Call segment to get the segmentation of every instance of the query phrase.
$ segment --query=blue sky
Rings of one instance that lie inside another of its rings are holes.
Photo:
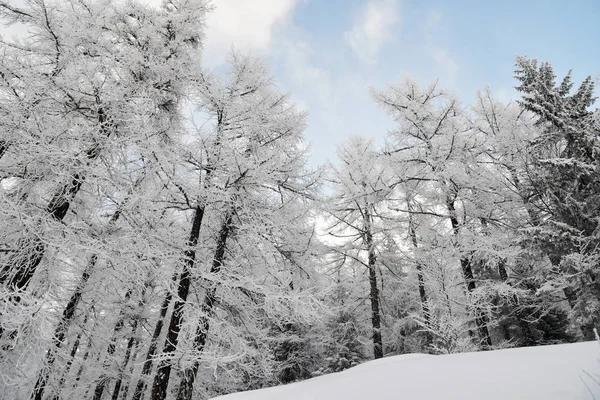
[[[471,102],[476,89],[488,84],[499,97],[506,100],[514,97],[513,63],[516,53],[552,62],[560,77],[572,67],[575,80],[600,73],[600,0],[549,1],[490,1],[444,0],[434,1],[394,0],[214,0],[217,10],[208,19],[209,27],[207,40],[206,65],[215,66],[223,62],[226,51],[232,44],[242,51],[252,51],[266,57],[280,87],[291,92],[293,99],[310,113],[306,136],[312,147],[311,163],[315,165],[335,158],[336,147],[351,135],[359,134],[382,142],[388,130],[394,127],[393,121],[372,103],[368,87],[382,88],[388,83],[398,82],[405,73],[424,83],[439,77],[443,86],[459,95],[464,104]]]

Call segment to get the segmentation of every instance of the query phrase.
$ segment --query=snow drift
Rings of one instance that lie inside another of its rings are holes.
[[[342,372],[328,375],[289,385],[227,395],[215,398],[221,400],[269,400],[274,399],[297,400],[333,400],[337,399],[350,400],[375,399],[380,400],[404,399],[487,400],[584,400],[600,399],[600,347],[596,341],[572,344],[509,349],[493,351],[436,356],[410,354],[385,358],[369,362]]]

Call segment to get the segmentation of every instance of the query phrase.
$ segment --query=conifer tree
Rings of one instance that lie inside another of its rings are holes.
[[[595,100],[593,94],[594,84],[591,77],[587,77],[575,91],[570,72],[558,84],[552,66],[546,62],[538,64],[537,60],[518,57],[516,63],[516,77],[520,84],[517,88],[522,94],[521,106],[535,115],[540,134],[532,141],[530,148],[529,186],[534,195],[532,202],[537,207],[538,222],[529,230],[525,245],[539,248],[552,264],[552,268],[546,276],[549,281],[539,290],[543,293],[556,293],[556,289],[562,290],[572,309],[571,322],[580,329],[586,338],[593,338],[592,327],[597,325],[600,320],[600,287],[597,282],[599,233],[598,225],[600,193],[598,136],[600,132],[597,114],[589,110]]]

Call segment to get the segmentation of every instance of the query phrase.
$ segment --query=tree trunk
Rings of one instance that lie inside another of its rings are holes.
[[[425,337],[426,342],[424,347],[429,348],[433,342],[431,330],[432,330],[431,321],[431,317],[426,292],[424,275],[423,274],[423,266],[421,262],[417,260],[416,265],[418,284],[419,292],[425,325],[428,330]],[[407,202],[409,214],[409,235],[415,251],[418,249],[418,244],[414,222],[410,207],[410,202]]]
[[[88,321],[88,316],[87,313],[82,324],[82,328],[77,335],[69,354],[69,358],[61,375],[61,377],[52,397],[50,398],[53,400],[60,400],[60,392],[66,381],[66,379],[70,371],[72,365],[75,359],[76,354],[79,348],[83,334],[83,329]]]
[[[178,297],[175,303],[169,326],[167,336],[163,350],[163,354],[169,354],[176,350],[179,335],[183,318],[183,309],[189,293],[191,271],[195,263],[196,251],[196,247],[198,242],[204,211],[204,206],[198,205],[195,210],[191,229],[183,261],[184,266],[179,280],[178,293]],[[168,385],[171,371],[171,360],[162,360],[158,366],[156,375],[153,383],[151,397],[152,400],[163,400],[166,398]]]
[[[84,289],[95,266],[98,258],[98,254],[93,254],[84,271],[81,279],[70,299],[63,313],[63,315],[55,331],[53,343],[56,349],[49,349],[46,358],[46,369],[42,369],[39,374],[32,397],[35,400],[42,400],[43,396],[44,388],[47,379],[50,372],[50,368],[54,362],[54,353],[62,344]],[[117,208],[108,223],[109,227],[115,224],[121,215],[124,208],[130,198],[131,192]],[[142,177],[134,184],[133,188],[137,188],[141,182]]]
[[[8,142],[4,140],[0,140],[0,158],[2,157],[8,148],[9,147]]]
[[[487,325],[488,322],[487,317],[483,311],[477,306],[475,306],[475,322],[477,327],[480,340],[483,344],[484,348],[489,348],[493,345],[491,339]],[[473,292],[476,288],[472,267],[471,257],[468,257],[462,254],[460,261],[462,273],[469,293]],[[458,237],[460,225],[458,220],[453,197],[448,196],[446,203],[454,235]]]
[[[63,313],[60,321],[54,332],[52,347],[47,352],[45,366],[40,371],[31,398],[35,400],[43,400],[45,387],[52,367],[56,359],[56,352],[59,350],[63,343],[70,324],[73,318],[84,289],[91,273],[97,262],[97,254],[93,254],[83,273],[81,280],[71,297]]]
[[[123,212],[124,207],[129,201],[133,190],[139,186],[143,179],[143,174],[135,183],[130,191],[123,201],[121,202],[108,222],[108,226],[112,226],[116,223]],[[81,293],[92,271],[98,257],[97,253],[92,256],[94,263],[89,265],[84,272],[80,286],[78,287],[79,297],[81,297]],[[123,326],[124,322],[123,318],[116,323],[114,334],[116,334]],[[101,397],[104,390],[104,384],[105,380],[102,380],[100,384],[96,388],[100,397]],[[108,347],[109,355],[115,352],[115,346],[111,343]],[[127,301],[131,295],[131,290],[129,290],[125,296],[125,300]],[[143,289],[142,298],[143,298],[146,288]],[[42,400],[41,398],[37,398],[34,400]]]
[[[74,316],[78,304],[80,300],[88,280],[97,262],[98,255],[93,253],[82,275],[80,282],[73,293],[64,311],[61,319],[55,331],[53,341],[54,349],[49,349],[46,358],[46,367],[40,371],[32,396],[33,400],[42,400],[44,392],[44,388],[51,368],[55,360],[55,351],[61,347],[70,324]],[[113,225],[120,217],[124,208],[130,197],[129,194],[119,206],[111,217],[108,224]],[[72,351],[76,352],[81,335],[81,332],[76,341],[76,345]],[[135,183],[134,188],[139,186],[141,179]],[[69,362],[72,363],[74,354]]]
[[[137,346],[138,340],[136,336],[139,323],[139,316],[133,320],[132,327],[131,336],[128,341],[124,358],[123,362],[119,370],[117,380],[114,387],[111,399],[114,400],[118,400],[119,395],[121,388],[123,380],[123,376],[129,362],[134,347]],[[140,299],[138,303],[138,308],[142,308],[145,303],[145,295],[148,285],[146,285],[143,290]]]
[[[122,310],[113,331],[112,337],[107,349],[107,357],[113,356],[116,350],[117,340],[117,336],[123,328],[125,324],[126,319]],[[103,373],[94,391],[94,395],[93,400],[100,400],[102,397],[105,388],[110,379]],[[126,293],[125,298],[125,303],[130,299],[132,292],[130,288]],[[143,299],[144,293],[141,295]],[[144,286],[144,292],[146,288]]]
[[[73,383],[73,387],[76,387],[80,381],[86,364],[86,362],[89,357],[94,343],[93,342],[92,338],[89,338],[87,344],[86,349],[82,358],[82,361],[77,372]],[[97,324],[95,324],[94,328],[97,328]]]
[[[368,253],[368,261],[370,292],[371,314],[373,336],[372,336],[374,348],[374,358],[378,359],[383,357],[383,349],[381,331],[381,323],[379,297],[379,293],[376,270],[376,257],[372,231],[372,217],[369,209],[370,205],[366,205],[364,214],[365,224],[365,243]]]
[[[124,358],[123,362],[120,368],[119,368],[117,380],[114,387],[111,399],[113,400],[117,400],[121,389],[123,380],[123,376],[129,362],[133,350],[138,344],[139,340],[136,336],[140,320],[140,316],[139,315],[132,321],[131,336],[128,341]],[[138,303],[138,308],[140,309],[144,306],[145,302],[145,296],[147,289],[150,285],[146,284],[143,289]]]
[[[128,395],[128,394],[132,381],[133,380],[129,379],[124,386],[124,387],[122,391],[121,398],[122,400],[126,400]],[[135,346],[135,350],[131,358],[134,361],[137,359],[141,346],[139,346],[140,342],[141,341],[137,340]],[[129,370],[129,376],[132,378],[136,367],[135,362],[133,362],[132,363]]]
[[[498,271],[501,281],[506,282],[508,279],[508,275],[505,264],[506,264],[506,260],[505,259],[501,259],[498,264]]]
[[[17,250],[8,259],[2,267],[0,271],[0,285],[6,284],[11,291],[15,292],[26,288],[33,273],[41,261],[45,252],[46,247],[40,236],[24,236],[17,241]],[[20,302],[20,296],[15,295],[10,298],[15,303]]]
[[[193,351],[197,353],[202,352],[206,344],[206,340],[209,329],[209,315],[211,314],[216,298],[216,286],[211,286],[206,292],[202,306],[203,313],[198,324],[193,344]],[[220,230],[215,253],[211,267],[210,274],[215,274],[219,272],[224,261],[227,239],[232,228],[232,217],[233,213],[229,212]],[[186,368],[183,372],[183,376],[179,386],[177,400],[191,400],[193,392],[194,383],[199,366],[199,360],[196,359],[191,368]]]
[[[145,378],[151,373],[153,362],[153,357],[155,356],[159,338],[163,327],[165,318],[172,300],[172,293],[169,289],[161,306],[159,317],[154,330],[142,369],[140,377],[137,383],[135,391],[132,400],[141,400],[146,385]],[[176,282],[177,278],[177,274],[173,276],[173,281]]]
[[[129,338],[124,359],[120,369],[116,383],[110,400],[118,400],[119,395],[121,388],[123,380],[123,376],[129,362],[133,348],[137,343],[137,339],[134,337],[137,333],[137,327],[138,323],[136,319],[132,328],[132,337]]]

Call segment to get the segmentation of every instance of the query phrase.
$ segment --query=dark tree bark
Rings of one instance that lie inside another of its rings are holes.
[[[8,148],[9,147],[8,142],[4,140],[0,140],[0,158],[2,157]]]
[[[431,330],[431,318],[426,291],[423,270],[423,266],[421,262],[417,260],[416,264],[419,293],[425,325],[428,330],[425,337],[425,347],[427,348],[431,345],[433,340]],[[410,203],[409,206],[409,236],[415,250],[418,250],[418,244],[413,216],[410,209]]]
[[[477,327],[480,340],[484,347],[485,348],[491,348],[492,343],[487,324],[489,323],[486,315],[479,307],[475,306],[475,322]],[[460,261],[462,273],[469,293],[476,289],[476,285],[473,273],[471,257],[462,255]],[[455,207],[455,201],[453,196],[447,196],[446,203],[453,232],[455,236],[458,236],[460,227]]]
[[[205,346],[208,333],[210,327],[209,322],[209,316],[212,312],[216,298],[216,286],[211,286],[206,292],[202,306],[203,315],[198,324],[193,344],[193,351],[197,353],[202,352]],[[213,260],[210,272],[214,274],[219,272],[224,261],[227,239],[232,228],[232,213],[229,213],[226,218],[221,227]],[[197,358],[191,367],[184,370],[182,379],[179,386],[177,400],[191,400],[193,392],[193,388],[199,365],[199,361]]]
[[[127,398],[132,381],[130,378],[125,384],[122,391],[121,396],[121,400],[126,400]],[[136,360],[138,356],[138,354],[141,348],[140,344],[140,340],[137,340],[135,344],[135,349],[131,358],[132,360]],[[134,373],[136,367],[135,363],[131,363],[129,371],[129,376],[132,377]]]
[[[371,316],[373,336],[372,336],[374,348],[374,359],[383,358],[383,349],[381,331],[381,324],[379,291],[377,279],[376,263],[377,259],[373,240],[372,225],[372,217],[369,209],[370,205],[366,205],[363,216],[365,224],[364,238],[368,253],[368,262],[369,276],[370,292]]]
[[[133,319],[131,330],[131,335],[128,341],[125,354],[122,365],[119,369],[117,379],[113,391],[111,398],[113,400],[117,400],[123,384],[123,376],[124,374],[132,354],[133,350],[137,345],[139,341],[137,335],[137,331],[140,321],[139,316]],[[147,289],[150,285],[146,284],[142,291],[138,305],[139,310],[144,306],[145,302],[145,296]]]
[[[111,398],[111,400],[118,400],[120,392],[123,382],[123,376],[129,362],[132,352],[138,341],[136,337],[137,332],[138,320],[136,319],[133,324],[132,329],[132,337],[129,338],[123,362],[120,368],[117,380],[115,384]]]
[[[173,309],[163,353],[170,353],[176,349],[181,323],[183,319],[183,308],[189,292],[191,270],[195,264],[196,248],[198,242],[205,209],[205,205],[198,204],[195,210],[191,229],[183,259],[183,269],[179,278],[178,297]],[[160,316],[153,334],[153,340],[149,348],[140,379],[137,384],[132,400],[138,400],[142,398],[145,385],[145,377],[149,375],[152,369],[152,359],[156,353],[158,341],[164,322],[165,317],[173,296],[169,291],[163,303]],[[170,360],[163,360],[158,366],[152,386],[151,400],[164,399],[166,395],[171,369]],[[215,144],[219,148],[225,117],[223,110],[217,110],[217,136]],[[206,174],[204,183],[206,187],[215,168],[213,163],[209,161],[205,169]],[[177,278],[176,274],[173,279]]]
[[[32,396],[33,400],[42,400],[44,393],[44,387],[53,364],[55,360],[55,351],[61,347],[70,324],[74,316],[77,307],[89,278],[93,271],[97,262],[98,255],[93,253],[83,273],[81,280],[73,293],[64,311],[61,319],[55,331],[53,343],[54,349],[49,349],[46,358],[46,368],[40,371]],[[114,213],[107,224],[111,225],[115,224],[121,215],[124,208],[130,198],[129,194],[119,205]],[[137,187],[141,181],[141,179],[135,183],[134,187]]]
[[[118,335],[125,325],[126,317],[122,310],[113,330],[112,337],[107,349],[107,353],[108,357],[114,355],[117,345]],[[110,379],[107,376],[103,374],[100,379],[95,388],[94,393],[93,400],[100,400],[102,397],[105,388]],[[125,297],[125,303],[130,299],[132,293],[131,289],[126,292]],[[141,297],[143,298],[143,293]]]
[[[195,208],[192,226],[183,260],[183,270],[180,276],[178,290],[178,297],[175,303],[168,330],[164,348],[163,349],[163,354],[169,354],[176,350],[180,331],[183,320],[183,309],[189,294],[191,271],[195,263],[196,253],[196,247],[198,243],[202,221],[204,213],[204,206],[199,205]],[[168,385],[171,371],[171,360],[164,360],[159,363],[154,381],[152,387],[151,400],[163,400],[166,398]]]
[[[52,400],[60,400],[60,391],[63,387],[66,381],[67,376],[73,363],[80,344],[83,333],[83,331],[80,331],[77,336],[74,342],[69,355],[69,359],[66,364],[60,380],[58,385],[52,397]],[[87,315],[83,322],[82,326],[85,326],[87,319]]]
[[[158,340],[162,331],[166,315],[172,300],[172,292],[169,290],[165,296],[165,298],[161,306],[160,312],[150,343],[140,377],[137,383],[135,391],[132,400],[141,400],[146,384],[145,380],[150,374],[153,364],[153,357],[155,356],[158,345]],[[173,281],[177,282],[177,275],[173,275]]]
[[[79,383],[83,374],[83,372],[84,368],[92,350],[93,342],[91,338],[88,338],[88,342],[78,370],[75,377],[73,386],[77,386]],[[94,328],[98,327],[96,325]]]
[[[56,359],[56,353],[62,345],[65,339],[70,324],[72,320],[90,275],[97,262],[97,255],[93,254],[89,262],[84,271],[80,282],[73,293],[63,313],[60,321],[54,332],[52,347],[47,351],[45,365],[39,373],[31,398],[35,400],[43,400],[45,387],[50,373]]]
[[[508,280],[508,274],[506,268],[506,261],[505,259],[501,259],[498,264],[498,271],[501,281],[505,282],[506,281]]]
[[[39,236],[24,236],[18,240],[16,246],[17,250],[10,256],[4,265],[0,268],[0,285],[5,284],[13,291],[21,290],[26,288],[33,273],[41,261],[45,252],[46,246]],[[10,299],[17,304],[20,300],[20,296],[16,295]]]

